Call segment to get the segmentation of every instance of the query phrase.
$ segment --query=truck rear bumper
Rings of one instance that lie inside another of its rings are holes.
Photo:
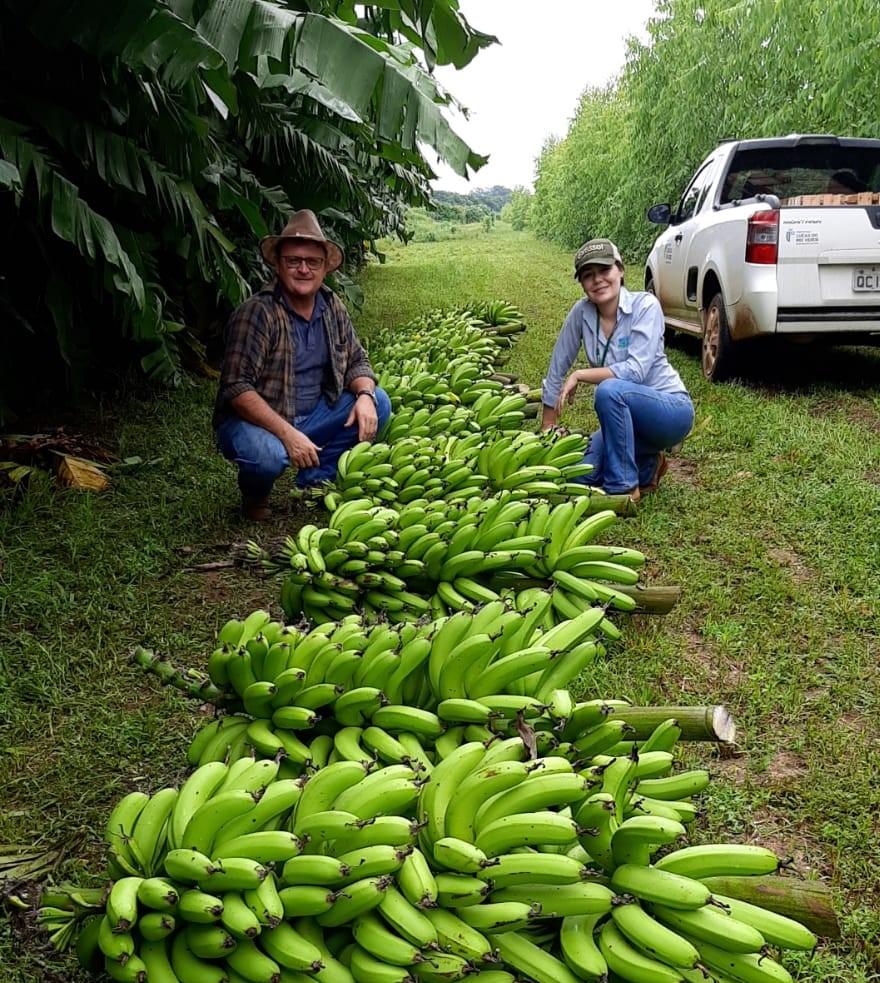
[[[817,307],[779,308],[777,312],[776,332],[780,334],[829,335],[838,333],[845,334],[863,334],[880,333],[880,306],[863,307],[841,306],[829,307]]]

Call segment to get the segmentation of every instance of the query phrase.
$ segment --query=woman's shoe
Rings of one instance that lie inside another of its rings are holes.
[[[667,472],[669,465],[667,454],[663,451],[659,451],[657,465],[653,476],[648,485],[642,486],[639,490],[642,495],[648,494],[657,490],[660,481],[663,476]]]

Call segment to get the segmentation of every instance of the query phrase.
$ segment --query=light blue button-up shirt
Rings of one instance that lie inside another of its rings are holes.
[[[659,302],[652,294],[645,292],[631,292],[621,286],[617,322],[606,351],[606,339],[599,327],[599,314],[596,306],[585,297],[576,302],[567,316],[553,350],[547,376],[543,381],[542,400],[544,405],[555,407],[567,375],[582,348],[591,367],[606,366],[617,378],[641,384],[666,393],[688,392],[679,375],[667,360],[664,350],[664,320]]]

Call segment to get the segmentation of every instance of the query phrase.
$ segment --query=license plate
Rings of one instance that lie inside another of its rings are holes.
[[[880,267],[870,267],[868,268],[858,268],[853,270],[852,288],[854,292],[880,292]]]

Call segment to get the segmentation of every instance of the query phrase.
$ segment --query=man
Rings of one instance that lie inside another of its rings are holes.
[[[341,300],[323,283],[326,276],[342,266],[342,248],[325,237],[312,210],[297,211],[279,235],[265,237],[260,244],[262,255],[275,272],[275,278],[232,313],[214,416],[214,427],[221,454],[238,465],[243,514],[257,522],[269,518],[269,494],[276,478],[292,463],[298,470],[295,484],[302,488],[333,480],[341,453],[361,440],[373,440],[391,415],[390,400],[377,385],[373,370]]]

